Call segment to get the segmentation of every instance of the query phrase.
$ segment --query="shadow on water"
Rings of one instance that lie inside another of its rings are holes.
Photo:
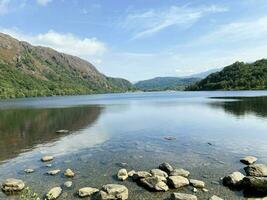
[[[38,144],[42,144],[57,140],[62,137],[88,126],[93,123],[97,120],[101,113],[103,108],[98,106],[90,107],[82,107],[60,108],[38,109],[24,109],[2,110],[0,113],[0,161],[16,157],[20,152],[26,151],[31,149]],[[66,129],[71,131],[66,134],[57,134],[56,131],[60,129]]]
[[[267,98],[266,96],[264,97],[243,97],[215,98],[216,99],[235,100],[233,101],[224,101],[214,102],[210,104],[213,108],[223,108],[225,112],[232,114],[236,116],[243,116],[249,114],[255,115],[258,117],[266,118],[267,116]]]

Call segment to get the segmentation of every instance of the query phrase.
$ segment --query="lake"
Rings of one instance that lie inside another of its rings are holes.
[[[242,156],[251,155],[258,157],[260,163],[267,163],[267,91],[238,91],[234,92],[167,92],[111,94],[80,96],[52,97],[9,100],[0,100],[0,183],[10,176],[24,180],[29,187],[41,196],[54,186],[62,185],[68,179],[61,175],[53,176],[44,175],[48,170],[58,168],[63,171],[68,168],[74,169],[76,176],[72,179],[74,184],[71,189],[65,189],[60,199],[77,199],[75,194],[77,189],[88,186],[100,188],[103,184],[116,183],[125,185],[129,190],[129,199],[136,200],[158,200],[167,199],[172,191],[183,191],[191,193],[192,188],[188,187],[180,190],[171,190],[165,193],[152,193],[145,190],[131,181],[120,182],[116,178],[117,171],[121,168],[122,163],[127,163],[126,170],[148,170],[156,167],[163,162],[168,162],[177,167],[185,168],[191,172],[191,177],[205,181],[209,192],[205,193],[200,191],[196,195],[201,199],[207,199],[214,194],[226,199],[244,199],[242,192],[232,191],[218,183],[222,177],[234,171],[241,170],[245,166],[239,161]],[[47,168],[39,159],[45,155],[54,155],[53,168]],[[18,196],[7,196],[0,191],[0,199],[19,199]],[[31,174],[24,174],[24,168],[32,168],[36,171]],[[66,129],[71,131],[65,134],[55,133],[59,129]],[[176,140],[166,140],[166,137],[174,137]]]

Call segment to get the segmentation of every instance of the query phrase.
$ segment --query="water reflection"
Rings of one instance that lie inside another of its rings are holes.
[[[32,149],[35,145],[49,143],[60,139],[63,135],[55,133],[56,130],[61,129],[66,129],[70,130],[69,134],[81,129],[89,126],[94,123],[101,113],[104,108],[97,106],[92,107],[77,107],[67,108],[33,109],[17,109],[1,110],[0,115],[0,161],[12,158],[19,154],[20,152],[28,149]]]

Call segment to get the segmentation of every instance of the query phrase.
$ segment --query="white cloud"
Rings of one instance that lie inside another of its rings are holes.
[[[0,0],[0,15],[3,15],[8,13],[9,11],[9,6],[10,0]]]
[[[36,0],[39,5],[45,6],[49,3],[53,1],[54,0]]]
[[[35,35],[27,35],[19,32],[18,30],[14,29],[2,29],[1,32],[8,34],[20,40],[26,41],[34,45],[39,45],[43,46],[50,47],[61,52],[82,57],[87,59],[89,58],[94,59],[99,63],[100,63],[99,56],[100,56],[107,51],[107,47],[106,47],[105,43],[102,42],[95,38],[82,38],[82,39],[70,33],[64,34],[56,32],[52,30],[48,31],[48,32]]]
[[[158,10],[152,9],[144,12],[138,13],[131,13],[127,16],[125,21],[123,23],[123,27],[134,32],[133,39],[141,38],[149,36],[161,31],[169,27],[174,26],[178,26],[184,28],[192,26],[195,23],[201,18],[208,14],[222,12],[226,12],[227,10],[226,8],[213,5],[212,6],[197,8],[190,8],[187,6],[180,7],[176,6],[172,6],[167,9],[162,10]]]

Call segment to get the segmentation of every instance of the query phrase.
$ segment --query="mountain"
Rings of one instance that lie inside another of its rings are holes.
[[[252,63],[236,62],[233,64],[224,68],[222,71],[214,73],[202,80],[197,83],[190,86],[185,89],[190,90],[256,90],[267,89],[267,59],[263,59]]]
[[[147,91],[154,91],[173,90],[184,90],[186,86],[188,86],[200,80],[201,79],[195,78],[188,78],[170,77],[157,77],[152,79],[140,81],[134,84],[135,87],[140,90]]]
[[[5,34],[0,33],[0,98],[28,97],[33,96],[67,95],[113,92],[124,92],[132,89],[133,87],[131,83],[124,79],[108,77],[101,73],[90,63],[77,57],[58,52],[50,48],[38,46],[33,46],[26,42],[19,41]]]
[[[186,78],[193,78],[191,77],[195,78],[198,78],[203,79],[207,77],[209,75],[213,73],[221,71],[223,68],[216,68],[212,69],[202,72],[194,74],[193,74],[189,76],[183,77]]]

